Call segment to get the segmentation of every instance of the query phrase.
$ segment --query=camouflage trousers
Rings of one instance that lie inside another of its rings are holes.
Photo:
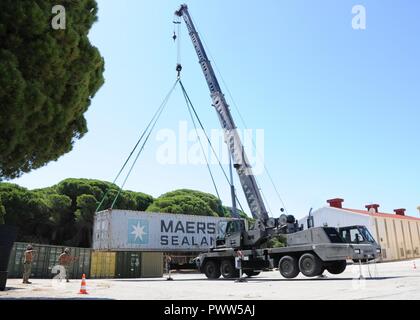
[[[31,274],[31,268],[32,264],[30,263],[24,263],[23,280],[24,283],[29,281],[29,278]]]

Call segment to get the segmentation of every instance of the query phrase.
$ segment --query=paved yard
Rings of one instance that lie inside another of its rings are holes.
[[[150,279],[113,279],[99,280],[87,279],[87,287],[89,295],[79,295],[80,280],[72,280],[70,284],[56,282],[50,279],[33,279],[31,285],[23,285],[20,279],[8,279],[8,290],[0,293],[0,299],[55,299],[159,299],[218,299],[222,300],[237,299],[393,299],[420,299],[420,260],[385,263],[370,266],[371,279],[368,268],[364,265],[363,272],[367,280],[359,280],[359,267],[350,265],[342,275],[331,275],[326,272],[326,278],[315,278],[311,279],[300,276],[293,280],[286,280],[277,272],[267,272],[249,280],[245,283],[236,283],[231,280],[223,280],[209,281],[201,274],[173,274],[174,281],[166,281],[166,278]],[[419,268],[414,268],[414,263]]]

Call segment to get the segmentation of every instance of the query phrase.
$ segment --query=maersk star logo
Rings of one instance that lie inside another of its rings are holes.
[[[149,225],[147,220],[142,220],[134,219],[128,221],[128,243],[133,244],[148,244],[149,240]]]

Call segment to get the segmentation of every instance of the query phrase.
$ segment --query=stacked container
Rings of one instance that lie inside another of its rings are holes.
[[[53,273],[54,266],[58,265],[58,258],[63,251],[65,247],[45,245],[33,244],[33,248],[35,251],[32,267],[32,271],[31,278],[53,278],[56,274]],[[71,265],[70,274],[71,278],[81,279],[82,273],[89,277],[90,273],[90,263],[91,249],[83,248],[69,247],[71,251],[71,255],[79,258]],[[8,269],[9,273],[9,277],[16,278],[22,277],[24,253],[28,244],[29,243],[25,243],[18,242],[14,244],[10,257]]]

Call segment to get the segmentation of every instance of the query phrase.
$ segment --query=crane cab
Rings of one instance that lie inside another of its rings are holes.
[[[219,235],[216,240],[216,247],[222,247],[226,246],[235,248],[240,247],[242,243],[243,235],[248,229],[248,221],[241,219],[231,219],[233,220],[219,222]]]

